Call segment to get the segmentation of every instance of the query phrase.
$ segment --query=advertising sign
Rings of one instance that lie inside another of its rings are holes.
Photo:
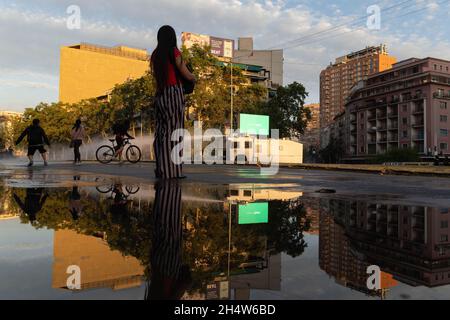
[[[240,114],[239,121],[239,129],[241,134],[255,134],[269,136],[269,116],[261,115],[244,114]]]
[[[200,46],[204,46],[206,45],[211,47],[211,53],[219,57],[233,58],[234,40],[220,38],[216,37],[212,37],[207,35],[198,34],[186,32],[183,32],[181,37],[182,43],[186,48],[189,48],[196,44]]]
[[[259,202],[255,203],[251,203],[244,205],[238,205],[238,224],[242,225],[243,224],[253,224],[268,223],[268,202]]]

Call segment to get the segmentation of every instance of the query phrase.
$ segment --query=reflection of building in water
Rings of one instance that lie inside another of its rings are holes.
[[[378,265],[384,270],[393,274],[395,278],[405,283],[415,286],[424,285],[429,287],[438,286],[450,283],[450,244],[449,240],[450,232],[448,224],[450,214],[448,208],[435,208],[416,206],[409,206],[360,201],[330,200],[329,209],[336,222],[343,226],[346,235],[354,249],[370,264]]]
[[[231,273],[230,282],[226,276],[217,276],[213,281],[206,284],[206,299],[210,300],[223,299],[228,299],[232,297],[231,292],[234,292],[234,300],[249,300],[251,290],[270,290],[279,291],[281,288],[281,254],[270,255],[268,251],[266,253],[266,257],[263,261],[259,261],[260,266],[256,266],[256,261],[245,263],[247,268],[233,269]],[[249,267],[253,264],[254,268]]]
[[[349,240],[345,234],[345,229],[335,222],[333,216],[325,212],[320,212],[320,219],[319,255],[319,267],[329,275],[335,278],[336,282],[342,285],[359,291],[369,295],[376,295],[376,293],[368,289],[366,284],[368,276],[366,272],[368,264],[363,261],[360,257],[358,258],[356,253],[351,250]]]
[[[234,298],[237,300],[246,300],[250,299],[250,290],[254,289],[265,290],[272,290],[279,291],[281,288],[281,254],[271,255],[267,254],[266,267],[263,269],[253,273],[246,273],[231,276],[231,282],[230,284],[231,290],[234,290]]]
[[[320,207],[318,199],[314,198],[303,197],[302,200],[302,204],[303,202],[306,212],[306,218],[309,222],[309,227],[308,231],[305,231],[306,234],[317,235],[319,234],[319,223],[320,211]]]
[[[52,288],[66,288],[66,281],[69,276],[66,272],[68,266],[73,265],[79,266],[81,270],[81,286],[82,290],[87,289],[108,287],[116,290],[134,287],[141,285],[144,273],[144,269],[136,258],[123,256],[121,252],[111,250],[105,241],[101,238],[79,234],[74,231],[68,230],[56,230],[54,238],[54,248],[53,279]]]
[[[272,187],[267,185],[245,184],[230,184],[227,199],[228,201],[245,202],[251,202],[261,200],[288,200],[295,199],[300,197],[304,194],[301,192],[289,190],[278,189],[276,185]]]

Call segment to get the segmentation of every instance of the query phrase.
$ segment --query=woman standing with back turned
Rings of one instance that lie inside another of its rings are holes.
[[[173,148],[178,142],[171,142],[171,135],[174,130],[184,128],[184,116],[185,100],[181,77],[191,82],[195,82],[195,77],[188,69],[182,59],[181,54],[177,46],[177,41],[174,29],[167,25],[160,28],[157,36],[158,44],[151,57],[151,64],[154,77],[156,81],[157,89],[155,100],[156,122],[154,145],[156,164],[155,174],[157,178],[165,179],[178,178],[185,178],[182,174],[182,165],[174,163],[171,158],[171,152]]]

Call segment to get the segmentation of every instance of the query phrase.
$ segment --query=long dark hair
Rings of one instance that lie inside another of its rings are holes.
[[[176,69],[175,62],[174,53],[174,49],[177,48],[177,40],[175,31],[172,27],[168,25],[163,25],[159,30],[157,36],[158,44],[156,48],[153,52],[151,58],[151,64],[154,78],[155,78],[157,86],[157,91],[160,92],[166,85],[168,77],[168,64],[171,63]]]
[[[77,119],[72,129],[76,129],[76,131],[80,130],[81,126],[81,120],[79,119]]]

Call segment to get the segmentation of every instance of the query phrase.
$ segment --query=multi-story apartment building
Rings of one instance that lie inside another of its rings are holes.
[[[304,134],[301,136],[300,141],[304,146],[304,152],[309,153],[313,150],[318,151],[320,148],[320,104],[310,104],[305,106],[305,108],[309,108],[311,112],[311,120],[309,121]]]
[[[146,50],[133,48],[124,46],[106,47],[90,44],[82,43],[77,45],[62,47],[60,53],[60,68],[59,101],[67,103],[75,103],[80,101],[80,100],[105,96],[113,89],[115,85],[124,83],[127,79],[135,79],[144,75],[149,69],[149,57]]]
[[[334,64],[330,64],[320,75],[320,125],[322,129],[332,123],[335,116],[344,111],[345,107],[345,102],[351,89],[358,81],[366,79],[369,76],[388,69],[396,62],[396,58],[388,54],[385,44],[377,47],[368,47],[362,50],[337,58]]]
[[[347,152],[349,156],[362,158],[384,153],[392,149],[401,148],[413,148],[423,155],[437,152],[449,155],[450,133],[450,61],[432,58],[419,59],[411,58],[395,64],[392,69],[369,76],[367,80],[359,82],[351,91],[346,105]]]

